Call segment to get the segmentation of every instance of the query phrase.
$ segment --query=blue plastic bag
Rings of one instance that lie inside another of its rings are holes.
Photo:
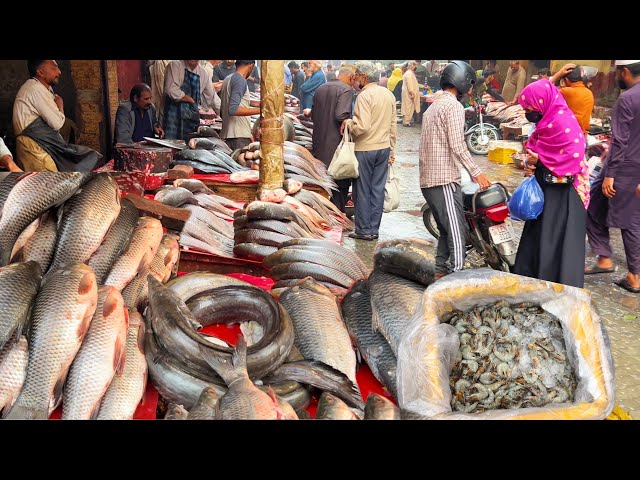
[[[516,189],[513,193],[509,201],[508,205],[510,213],[512,219],[521,221],[534,220],[542,213],[544,206],[544,194],[534,175],[530,176],[523,181]]]

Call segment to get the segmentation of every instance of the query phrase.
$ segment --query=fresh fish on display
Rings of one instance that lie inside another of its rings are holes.
[[[148,369],[144,351],[145,327],[143,320],[140,314],[134,310],[129,310],[129,325],[127,331],[126,347],[124,368],[121,375],[115,375],[102,400],[98,414],[97,419],[122,420],[132,419],[138,405],[143,398],[146,386]]]
[[[71,197],[82,185],[92,178],[93,174],[88,172],[55,173],[47,172],[37,172],[25,176],[12,188],[4,204],[0,221],[0,267],[8,263],[14,244],[24,229],[37,218],[50,208],[61,204]]]
[[[257,261],[262,261],[264,258],[278,250],[278,248],[273,246],[263,245],[256,243],[237,243],[233,248],[233,252],[235,256]]]
[[[316,416],[316,420],[358,420],[360,419],[346,403],[328,392],[324,392],[319,399]]]
[[[24,245],[18,255],[18,260],[23,262],[34,261],[40,265],[42,272],[46,272],[48,270],[54,255],[57,236],[57,218],[55,209],[51,209],[43,214],[40,218],[38,227],[32,236]]]
[[[121,206],[119,214],[115,221],[107,233],[101,245],[86,263],[94,270],[98,284],[101,285],[113,266],[115,261],[125,252],[129,245],[139,220],[139,211],[131,201],[125,198],[121,202]]]
[[[400,420],[401,418],[399,408],[392,402],[386,398],[376,393],[371,393],[367,399],[365,407],[365,420]]]
[[[14,403],[22,389],[26,375],[26,371],[28,362],[28,342],[26,336],[21,336],[17,342],[11,341],[6,344],[3,348],[0,348],[0,413],[4,410],[8,410]]]
[[[215,389],[211,387],[205,387],[202,391],[198,400],[188,413],[187,420],[215,420],[218,416],[218,406],[220,398],[221,397]]]
[[[51,271],[44,277],[41,289],[34,302],[29,336],[29,357],[26,377],[23,388],[12,408],[5,417],[9,419],[47,419],[49,415],[61,401],[63,388],[69,368],[81,345],[96,309],[98,295],[95,274],[91,268],[81,263],[69,263],[59,270]]]
[[[153,199],[168,206],[179,207],[186,203],[198,205],[198,201],[195,198],[192,192],[184,188],[178,187],[168,187],[157,192]]]
[[[374,259],[375,269],[400,276],[419,283],[427,287],[434,282],[434,246],[433,242],[428,241],[416,238],[392,240],[377,243]]]
[[[189,412],[182,406],[174,403],[170,403],[168,407],[165,415],[163,419],[166,420],[187,420]]]
[[[119,214],[120,208],[120,197],[118,188],[112,177],[106,173],[97,175],[85,184],[68,200],[64,203],[60,220],[54,257],[51,264],[51,269],[57,269],[70,262],[86,262],[101,244],[105,236]]]

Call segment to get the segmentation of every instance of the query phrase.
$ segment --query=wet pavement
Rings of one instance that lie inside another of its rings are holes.
[[[616,273],[585,276],[585,287],[591,293],[594,306],[602,319],[609,336],[615,367],[616,404],[627,410],[636,418],[640,418],[640,295],[627,292],[613,283],[626,274],[626,263],[619,230],[611,229],[611,237],[617,269]],[[424,226],[420,210],[425,201],[419,188],[418,153],[420,137],[420,125],[413,127],[404,127],[399,123],[396,151],[396,170],[400,178],[401,200],[398,210],[383,215],[379,241],[401,238],[416,238],[435,240]],[[500,181],[512,192],[523,179],[523,172],[512,165],[501,165],[488,161],[487,156],[474,156],[475,160],[492,181]],[[376,243],[351,239],[344,235],[344,246],[353,249],[370,268]],[[467,256],[466,269],[484,266],[480,257],[473,252]],[[513,222],[516,233],[520,235],[525,222]],[[595,258],[588,255],[587,264],[591,265]]]

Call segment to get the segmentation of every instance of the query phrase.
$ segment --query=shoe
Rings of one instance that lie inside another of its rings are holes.
[[[378,235],[365,234],[361,234],[354,232],[353,232],[348,235],[351,238],[363,240],[370,241],[376,240],[378,237]]]
[[[632,293],[640,293],[640,288],[635,288],[630,285],[629,285],[628,281],[626,277],[622,278],[614,283],[619,286]]]
[[[602,273],[611,273],[615,272],[616,268],[615,266],[608,268],[604,268],[600,267],[596,264],[591,267],[585,268],[585,272],[584,270],[585,275],[595,274]]]

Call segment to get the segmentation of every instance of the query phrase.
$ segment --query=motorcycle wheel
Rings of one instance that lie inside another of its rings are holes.
[[[481,136],[480,130],[477,129],[466,136],[466,143],[469,150],[472,154],[479,155],[488,155],[489,142],[492,140],[500,140],[501,136],[499,132],[493,129],[487,129],[483,132],[485,137]]]
[[[436,239],[438,239],[440,235],[438,229],[437,224],[430,208],[427,208],[423,213],[423,221],[426,228],[432,236]]]

